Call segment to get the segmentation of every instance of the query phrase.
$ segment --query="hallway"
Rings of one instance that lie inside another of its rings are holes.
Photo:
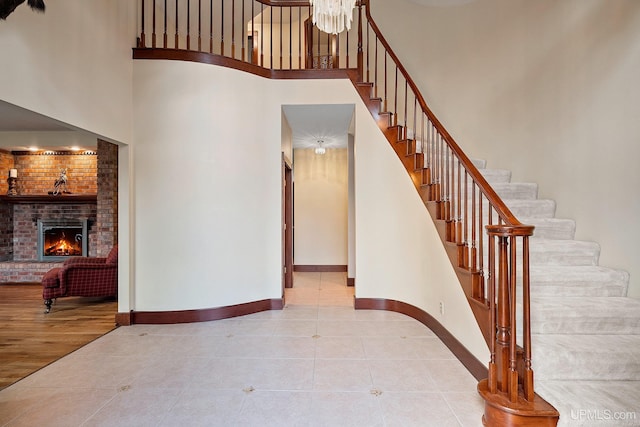
[[[139,325],[121,327],[0,392],[0,425],[124,426],[128,425],[171,426],[398,426],[480,426],[483,404],[476,391],[476,381],[432,332],[418,322],[401,314],[382,311],[353,309],[353,288],[346,287],[346,273],[294,273],[294,288],[287,290],[285,309],[218,321],[171,325]]]

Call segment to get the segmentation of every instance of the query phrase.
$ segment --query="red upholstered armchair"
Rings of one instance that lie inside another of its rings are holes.
[[[116,244],[106,258],[73,257],[66,260],[61,267],[51,269],[44,276],[42,280],[44,303],[46,307],[45,313],[49,313],[54,298],[69,296],[96,297],[117,296],[117,282],[118,248]]]

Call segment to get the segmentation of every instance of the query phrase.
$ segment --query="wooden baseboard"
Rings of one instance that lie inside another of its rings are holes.
[[[132,324],[131,321],[131,312],[123,312],[125,313],[117,312],[115,316],[115,322],[116,326],[129,326]]]
[[[294,272],[347,272],[347,265],[294,265]]]
[[[349,278],[348,276],[347,281],[347,286],[350,286],[351,287],[355,286],[355,278]]]
[[[218,320],[256,313],[258,312],[272,310],[281,310],[284,306],[283,299],[269,299],[228,306],[214,308],[193,310],[171,311],[141,312],[131,311],[131,324],[165,324],[188,323]]]
[[[420,322],[433,331],[467,369],[478,381],[487,378],[488,374],[488,368],[482,363],[433,317],[423,310],[410,304],[395,300],[368,298],[355,298],[355,309],[371,309],[392,311],[404,314]]]

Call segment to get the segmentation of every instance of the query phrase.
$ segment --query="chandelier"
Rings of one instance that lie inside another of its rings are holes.
[[[353,10],[355,6],[356,0],[309,0],[310,4],[313,8],[312,20],[318,29],[327,33],[336,34],[343,32],[346,26],[347,31],[351,29]]]
[[[324,142],[323,140],[319,140],[317,141],[318,145],[314,150],[315,154],[320,155],[324,155],[326,152],[326,150],[324,146],[323,147]]]

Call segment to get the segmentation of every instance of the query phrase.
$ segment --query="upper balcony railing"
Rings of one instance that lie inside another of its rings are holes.
[[[446,241],[456,247],[455,269],[468,273],[470,286],[464,287],[490,351],[488,378],[479,387],[484,398],[493,401],[486,408],[510,407],[502,412],[511,416],[522,411],[530,422],[532,411],[557,421],[557,413],[552,407],[540,406],[534,391],[531,342],[529,275],[529,237],[533,235],[533,226],[521,224],[428,107],[419,90],[373,20],[366,0],[360,0],[354,11],[352,29],[336,35],[321,32],[313,25],[308,1],[282,0],[140,0],[139,36],[134,58],[178,59],[218,64],[243,70],[267,77],[284,78],[321,78],[350,77],[355,85],[369,85],[372,91],[364,99],[376,117],[389,117],[388,123],[380,122],[384,131],[388,125],[398,129],[398,138],[406,143],[408,156],[414,156],[419,173],[412,172],[414,183],[426,202],[436,206],[436,216],[446,224]],[[486,409],[487,425],[499,425],[491,420],[491,411]],[[539,425],[556,425],[552,422]]]
[[[350,32],[334,35],[321,32],[312,24],[311,9],[308,1],[246,0],[141,0],[141,16],[137,48],[169,49],[212,54],[271,70],[346,69],[356,69],[358,48],[357,27],[358,17]]]

